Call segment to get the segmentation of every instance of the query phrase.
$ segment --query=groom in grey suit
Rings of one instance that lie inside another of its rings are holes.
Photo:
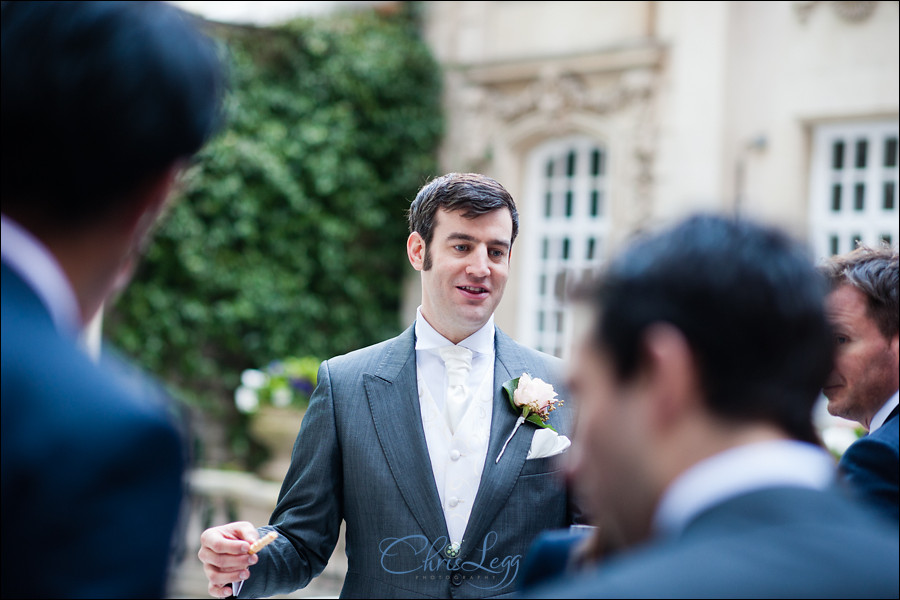
[[[503,390],[503,383],[526,374],[550,384],[565,401],[560,360],[521,346],[494,326],[493,314],[505,287],[519,217],[512,197],[499,183],[482,175],[450,173],[423,186],[409,210],[408,258],[422,278],[422,301],[415,323],[398,337],[322,363],[316,388],[294,447],[292,462],[269,526],[257,528],[245,521],[211,528],[202,533],[200,553],[212,596],[258,597],[289,593],[305,586],[323,570],[335,546],[342,520],[346,523],[347,572],[341,597],[500,597],[513,593],[521,558],[534,538],[544,529],[566,527],[573,521],[568,495],[559,475],[559,455],[567,449],[572,409],[563,402],[547,421],[554,429],[539,428],[527,421],[516,430],[517,417]],[[251,543],[272,530],[280,535],[259,554],[247,554]],[[463,366],[457,384],[448,371],[453,364]]]

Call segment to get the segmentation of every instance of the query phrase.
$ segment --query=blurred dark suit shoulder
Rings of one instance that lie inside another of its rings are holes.
[[[619,554],[580,576],[566,576],[523,591],[522,598],[788,598],[798,597],[841,598],[898,598],[898,530],[896,525],[852,501],[835,488],[825,491],[781,486],[744,494],[713,506],[694,518],[680,535],[652,541]]]
[[[861,499],[900,523],[900,419],[896,406],[890,416],[880,428],[856,441],[844,452],[839,465],[842,472],[852,489]]]
[[[135,377],[137,371],[114,359],[98,366],[81,350],[75,340],[58,332],[43,304],[23,280],[4,263],[2,270],[2,572],[4,597],[164,597],[172,552],[173,536],[181,514],[186,462],[185,441],[163,392],[150,380]]]

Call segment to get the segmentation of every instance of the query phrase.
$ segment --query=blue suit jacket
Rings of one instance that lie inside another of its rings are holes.
[[[523,590],[520,597],[531,598],[898,598],[900,559],[897,525],[844,496],[840,489],[821,491],[792,487],[776,487],[744,494],[722,502],[697,515],[680,535],[654,540],[611,557],[583,575],[560,577]]]
[[[839,467],[850,486],[860,498],[896,521],[900,521],[900,417],[898,417],[898,408],[896,406],[883,425],[874,432],[861,438],[852,444],[841,457]]]
[[[556,457],[525,460],[536,427],[526,424],[517,431],[498,464],[494,462],[517,419],[500,386],[525,372],[552,383],[562,399],[568,399],[561,383],[561,361],[521,346],[497,329],[495,340],[494,399],[489,448],[480,485],[458,556],[447,554],[448,535],[423,431],[416,380],[413,326],[399,337],[325,362],[320,368],[318,383],[293,450],[293,458],[268,528],[281,534],[261,555],[240,592],[240,598],[287,593],[304,586],[323,569],[337,542],[341,520],[345,520],[348,569],[341,597],[483,597],[511,595],[524,551],[542,529],[567,526],[572,518]],[[551,414],[553,426],[562,434],[569,434],[572,408],[566,404]]]
[[[2,268],[2,503],[2,588],[4,597],[71,598],[164,597],[172,551],[173,533],[180,515],[185,459],[183,440],[156,388],[124,371],[124,365],[96,366],[77,345],[76,340],[58,333],[46,308],[21,278],[4,264]]]

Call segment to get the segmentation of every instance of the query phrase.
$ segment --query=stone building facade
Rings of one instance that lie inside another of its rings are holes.
[[[479,171],[500,180],[518,200],[522,228],[513,253],[510,284],[495,317],[499,326],[524,343],[566,357],[578,320],[566,302],[566,290],[638,230],[656,227],[697,210],[738,214],[779,225],[807,242],[816,257],[849,250],[856,240],[898,242],[897,155],[899,59],[898,2],[685,2],[438,1],[424,3],[425,36],[444,70],[447,129],[440,156],[442,171]],[[419,301],[418,280],[409,274],[403,320],[410,321]]]

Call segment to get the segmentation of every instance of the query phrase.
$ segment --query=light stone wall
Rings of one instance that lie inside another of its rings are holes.
[[[523,225],[519,244],[527,242],[530,205],[526,166],[529,153],[542,142],[569,134],[585,134],[603,143],[609,151],[612,251],[637,228],[660,226],[695,210],[737,212],[782,226],[800,238],[807,236],[810,142],[812,126],[829,121],[897,117],[899,101],[898,2],[445,2],[425,3],[425,36],[444,68],[447,131],[440,155],[441,171],[477,171],[498,178],[518,201]],[[508,290],[495,316],[499,326],[516,338],[520,280],[530,275],[529,265],[516,260],[526,253],[516,247]],[[420,297],[417,275],[407,287],[403,318],[409,322]]]

